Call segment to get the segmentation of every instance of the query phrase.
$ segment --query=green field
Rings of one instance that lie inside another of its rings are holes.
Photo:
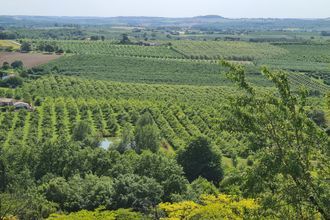
[[[113,41],[60,41],[33,41],[36,45],[41,42],[47,42],[56,45],[65,51],[74,52],[71,55],[45,66],[48,73],[56,65],[60,74],[69,75],[76,75],[92,79],[104,79],[127,82],[163,83],[178,84],[211,85],[224,85],[228,83],[223,74],[217,74],[222,71],[216,63],[220,59],[225,59],[239,62],[245,65],[249,74],[249,80],[256,85],[263,86],[270,85],[259,74],[260,66],[266,65],[266,66],[277,69],[283,69],[292,72],[299,72],[308,77],[314,78],[313,83],[320,84],[329,83],[330,61],[330,44],[325,42],[321,43],[312,42],[306,43],[275,43],[272,45],[268,43],[256,43],[221,41],[158,41],[158,43],[165,44],[171,43],[171,46],[154,46],[120,45]],[[321,85],[323,93],[325,87]],[[295,74],[292,78],[296,78]]]
[[[262,58],[268,58],[276,56],[282,56],[286,54],[288,50],[265,43],[251,43],[243,42],[221,41],[176,41],[172,42],[175,49],[183,54],[188,58],[199,59],[218,59],[222,58],[236,60],[242,60],[251,61]]]
[[[34,97],[40,96],[43,97],[51,97],[55,98],[64,97],[85,98],[104,99],[134,99],[146,101],[171,101],[189,103],[202,103],[206,104],[211,102],[216,105],[220,104],[229,96],[240,92],[237,89],[231,86],[200,86],[178,85],[154,84],[128,83],[124,83],[101,80],[91,80],[81,79],[77,77],[49,76],[45,76],[25,84],[21,89],[17,89],[13,94],[13,90],[6,89],[2,89],[3,93],[2,96],[23,96],[24,93]]]
[[[183,56],[170,48],[171,47],[163,45],[155,46],[150,46],[128,45],[121,45],[113,41],[76,41],[78,40],[72,41],[65,41],[31,41],[37,45],[40,43],[48,43],[56,45],[65,51],[70,51],[70,53],[80,54],[97,55],[127,56],[147,57],[164,58],[183,58]]]
[[[16,50],[20,49],[20,47],[19,43],[16,42],[11,40],[0,40],[0,51],[3,50]]]
[[[56,65],[59,74],[64,75],[78,76],[91,79],[103,79],[116,81],[129,82],[161,83],[178,84],[207,85],[227,85],[231,83],[226,77],[222,68],[215,62],[211,63],[206,61],[181,60],[161,58],[159,59],[151,58],[130,57],[114,56],[92,55],[75,55],[61,58],[45,66],[47,70],[46,72],[51,71]],[[256,73],[255,74],[251,68],[251,73],[248,77],[251,82],[257,85],[264,86],[268,86],[269,82],[263,77]]]
[[[283,56],[276,56],[272,58],[260,59],[259,63],[271,66],[282,69],[304,72],[319,72],[327,74],[330,72],[330,44],[278,44],[278,46],[286,50],[288,52]]]
[[[67,138],[71,137],[72,126],[79,120],[87,120],[92,126],[95,132],[99,133],[103,136],[121,136],[122,127],[127,122],[135,125],[136,121],[145,110],[150,111],[161,132],[162,138],[177,150],[189,142],[192,138],[203,134],[216,143],[222,138],[233,138],[225,134],[221,136],[216,129],[221,121],[222,108],[227,103],[226,98],[240,93],[231,87],[213,87],[134,84],[89,80],[82,80],[75,77],[44,77],[27,84],[22,88],[12,93],[8,90],[0,90],[2,96],[26,97],[43,99],[41,106],[37,106],[37,111],[30,113],[25,112],[7,113],[2,113],[2,132],[10,127],[11,133],[2,133],[3,146],[13,145],[16,141],[25,141],[23,137],[31,137],[33,141],[41,141],[47,139]],[[116,130],[112,132],[113,124],[116,124]],[[34,139],[36,134],[39,139]],[[21,121],[17,121],[18,116]],[[37,134],[29,133],[33,131]]]

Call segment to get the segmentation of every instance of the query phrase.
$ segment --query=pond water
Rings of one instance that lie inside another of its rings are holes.
[[[110,148],[109,147],[113,144],[113,141],[110,140],[106,138],[107,139],[105,139],[100,143],[100,147],[106,150]]]

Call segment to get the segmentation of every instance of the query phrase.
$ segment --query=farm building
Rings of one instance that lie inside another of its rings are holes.
[[[11,74],[9,75],[3,76],[2,79],[3,80],[11,78],[16,76],[17,75]]]
[[[12,106],[16,108],[14,109],[22,109],[33,110],[33,107],[28,103],[12,99],[8,98],[0,98],[0,107],[3,106]]]
[[[16,102],[12,105],[16,108],[14,109],[32,109],[32,108],[28,103],[22,102]]]
[[[0,106],[12,106],[14,104],[14,100],[13,99],[5,98],[0,98]]]

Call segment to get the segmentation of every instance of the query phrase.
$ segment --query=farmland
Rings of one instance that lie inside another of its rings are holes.
[[[14,51],[19,49],[20,48],[20,44],[14,41],[8,40],[0,40],[0,51],[13,50],[14,50]]]
[[[276,45],[287,51],[286,56],[276,56],[272,58],[268,59],[263,59],[259,62],[278,68],[303,72],[320,72],[326,75],[330,72],[330,53],[329,55],[330,44],[326,43],[327,44],[280,44]]]
[[[25,67],[30,68],[43,64],[47,63],[60,57],[60,55],[49,55],[34,53],[35,54],[29,53],[9,52],[0,52],[0,63],[6,62],[11,63],[17,60],[21,60],[23,63]]]
[[[221,69],[216,62],[211,63],[207,61],[197,61],[177,59],[155,58],[145,58],[135,57],[115,56],[88,55],[79,55],[75,56],[64,57],[46,65],[45,68],[50,71],[57,66],[59,74],[85,77],[91,79],[104,79],[116,81],[129,82],[167,83],[174,84],[210,85],[227,85],[231,83],[225,76],[224,72],[220,73]],[[256,75],[252,73],[249,76],[252,82],[261,85],[269,85],[269,82],[259,74]]]
[[[50,43],[54,43],[59,47],[66,51],[70,51],[74,53],[81,54],[93,54],[116,55],[131,56],[148,57],[152,57],[161,58],[159,57],[168,58],[182,58],[182,55],[172,50],[167,46],[149,46],[127,45],[120,45],[116,44],[112,41],[100,41],[96,42],[90,41],[50,41]]]
[[[329,59],[329,43],[287,44],[252,43],[242,42],[214,41],[200,42],[202,41],[171,41],[162,43],[170,46],[153,46],[123,45],[117,44],[113,41],[100,41],[96,42],[86,41],[47,41],[50,43],[56,45],[60,48],[74,53],[45,66],[48,72],[56,66],[59,70],[59,74],[70,75],[77,75],[91,79],[104,79],[127,82],[138,82],[184,84],[211,85],[224,85],[228,83],[223,74],[217,74],[222,71],[216,63],[218,59],[225,59],[239,62],[246,64],[251,82],[257,85],[268,86],[267,82],[260,74],[260,67],[264,65],[274,68],[282,69],[294,72],[300,72],[302,77],[306,76],[315,78],[312,81],[317,84],[315,79],[321,79],[320,83],[327,83],[330,70]],[[31,41],[37,45],[39,41]],[[298,55],[305,51],[304,55]]]
[[[107,99],[100,100],[90,99],[89,100],[68,98],[65,100],[60,98],[56,99],[47,98],[37,111],[30,113],[24,112],[6,113],[2,113],[1,136],[1,147],[7,147],[24,143],[33,145],[39,141],[62,139],[66,139],[71,137],[72,126],[80,120],[87,120],[91,125],[94,131],[99,133],[106,137],[121,134],[123,127],[126,123],[130,123],[134,126],[143,109],[148,109],[151,113],[160,130],[162,138],[172,146],[177,149],[190,141],[193,136],[204,134],[215,140],[220,136],[212,131],[213,127],[220,126],[216,123],[220,120],[220,116],[215,113],[215,109],[211,108],[206,110],[182,106],[174,104],[167,104],[136,101],[132,102],[123,100]],[[213,120],[213,125],[205,125]],[[7,133],[8,129],[12,132]]]
[[[101,99],[105,98],[110,99],[136,99],[144,101],[171,101],[189,103],[211,103],[223,102],[226,97],[239,92],[231,86],[199,86],[177,85],[155,84],[127,83],[113,82],[101,80],[92,80],[80,79],[76,77],[58,76],[50,76],[48,77],[43,77],[25,85],[20,89],[14,90],[4,90],[4,96],[23,96],[23,94],[28,94],[35,97],[37,96],[41,96],[57,98],[62,97],[87,98]]]
[[[174,48],[189,58],[204,59],[218,59],[222,58],[236,60],[254,60],[262,58],[268,58],[276,56],[283,56],[288,52],[283,48],[278,47],[265,43],[252,43],[242,42],[220,41],[210,41],[206,42],[192,41],[176,41],[178,42],[173,42]]]
[[[0,48],[8,52],[0,52],[0,134],[0,219],[137,219],[158,220],[181,219],[328,219],[330,191],[328,183],[329,170],[330,92],[329,80],[330,68],[330,26],[328,20],[270,19],[229,19],[212,15],[190,18],[171,18],[125,17],[111,18],[0,16],[0,43]]]

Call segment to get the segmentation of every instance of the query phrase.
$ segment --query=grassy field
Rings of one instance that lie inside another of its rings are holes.
[[[0,51],[2,50],[6,50],[10,49],[16,51],[14,50],[19,50],[20,48],[20,44],[14,41],[10,40],[0,40]]]

